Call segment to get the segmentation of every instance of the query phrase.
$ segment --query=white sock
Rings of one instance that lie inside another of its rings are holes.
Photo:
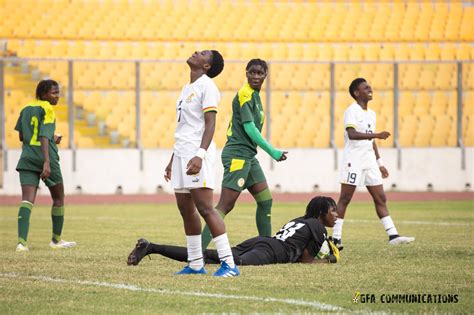
[[[221,261],[225,261],[231,268],[235,268],[235,264],[230,246],[227,235],[226,233],[223,234],[218,236],[213,239],[214,242],[218,253],[219,258]]]
[[[398,235],[398,233],[393,221],[390,216],[387,216],[380,219],[380,220],[383,225],[385,230],[387,233],[389,237],[393,235]]]
[[[201,245],[201,235],[186,235],[187,245],[187,250],[189,267],[195,270],[200,270],[204,265],[203,255]]]
[[[334,227],[333,228],[333,232],[332,236],[334,240],[335,239],[341,240],[342,236],[342,229],[344,221],[344,219],[338,218],[335,223]]]

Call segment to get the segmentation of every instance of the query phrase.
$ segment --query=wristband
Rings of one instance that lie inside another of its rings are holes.
[[[383,167],[384,165],[383,161],[380,157],[378,160],[377,158],[377,163],[379,167]]]
[[[207,151],[203,148],[199,148],[198,152],[197,150],[196,156],[202,159],[204,159],[206,155]]]

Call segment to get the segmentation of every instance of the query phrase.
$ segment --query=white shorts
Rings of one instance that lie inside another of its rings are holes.
[[[208,154],[202,161],[202,166],[200,172],[194,175],[186,175],[186,169],[188,162],[195,156],[189,157],[184,157],[174,156],[172,164],[171,181],[172,188],[179,193],[190,193],[190,189],[203,188],[215,189],[215,177],[214,168],[215,154]]]
[[[382,185],[383,181],[381,173],[379,168],[377,167],[366,169],[359,169],[351,168],[346,166],[340,173],[340,176],[339,180],[341,184],[345,184],[357,186],[375,186]]]

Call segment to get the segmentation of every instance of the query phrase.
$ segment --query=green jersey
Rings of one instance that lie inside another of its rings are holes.
[[[234,98],[232,104],[232,117],[227,132],[227,140],[222,155],[226,156],[252,158],[257,154],[257,145],[247,134],[244,129],[243,124],[247,122],[254,122],[257,129],[261,132],[264,121],[264,114],[259,92],[254,90],[247,82],[238,92]]]
[[[41,172],[43,168],[44,158],[41,148],[39,137],[46,137],[49,141],[49,154],[51,169],[59,167],[59,158],[57,145],[54,140],[55,124],[56,121],[53,106],[47,101],[43,101],[37,100],[26,105],[21,112],[15,127],[16,130],[22,133],[23,137],[22,153],[16,169],[19,170],[25,170]]]

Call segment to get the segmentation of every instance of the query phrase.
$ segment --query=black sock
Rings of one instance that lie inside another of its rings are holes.
[[[166,245],[161,245],[153,243],[150,243],[147,254],[159,254],[174,260],[185,262],[187,262],[187,248],[185,247]]]
[[[394,239],[400,236],[397,234],[394,235],[390,235],[389,237],[389,241]]]
[[[187,248],[185,247],[169,245],[163,245],[152,243],[148,246],[147,254],[159,254],[168,258],[178,261],[186,262],[188,261]],[[204,259],[206,264],[219,264],[220,262],[218,255],[216,250],[206,250],[204,253]]]

